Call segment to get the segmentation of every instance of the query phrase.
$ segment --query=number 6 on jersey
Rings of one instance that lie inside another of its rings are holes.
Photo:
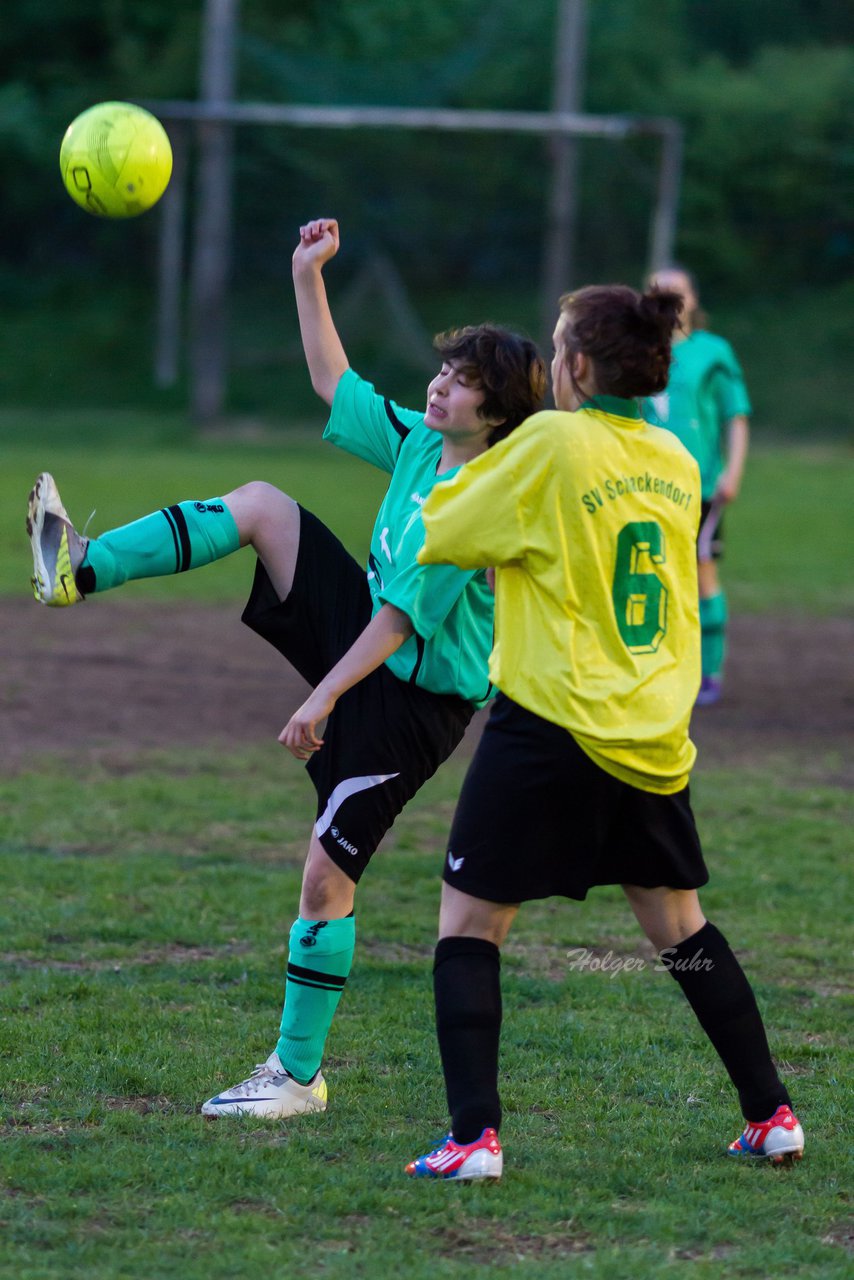
[[[658,522],[634,521],[623,526],[617,538],[617,551],[612,590],[617,625],[621,636],[629,651],[636,654],[655,652],[666,632],[668,589],[654,571],[644,569],[644,559],[652,565],[665,563],[665,536]]]

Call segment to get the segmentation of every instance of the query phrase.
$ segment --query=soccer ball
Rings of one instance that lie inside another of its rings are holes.
[[[142,108],[125,102],[104,102],[83,111],[68,127],[62,141],[60,153],[60,169],[66,189],[76,203],[93,215],[111,218],[129,218],[141,214],[158,201],[167,187],[172,172],[172,153],[168,136],[157,118]]]

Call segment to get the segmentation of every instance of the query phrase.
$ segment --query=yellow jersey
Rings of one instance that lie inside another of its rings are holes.
[[[697,463],[673,434],[643,421],[635,401],[597,396],[576,412],[546,411],[534,415],[508,437],[460,469],[452,479],[435,486],[422,511],[427,537],[418,557],[423,563],[452,563],[463,568],[496,567],[496,630],[489,677],[509,698],[538,715],[569,730],[585,752],[605,771],[640,789],[667,794],[684,788],[697,753],[689,735],[689,721],[700,680],[700,634],[695,540],[700,516],[700,478]]]

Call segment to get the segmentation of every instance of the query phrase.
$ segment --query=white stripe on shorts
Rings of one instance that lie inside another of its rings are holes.
[[[702,563],[709,563],[713,558],[713,544],[723,512],[724,504],[720,500],[712,499],[709,511],[699,530],[698,539],[698,560]]]
[[[350,796],[359,792],[381,784],[388,780],[397,777],[400,773],[393,773],[384,775],[371,775],[352,777],[341,782],[334,788],[324,812],[315,824],[315,833],[319,839],[329,828],[339,807]]]

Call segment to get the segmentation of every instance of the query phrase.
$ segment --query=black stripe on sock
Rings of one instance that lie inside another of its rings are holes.
[[[173,537],[176,559],[176,566],[175,573],[180,572],[181,557],[180,554],[180,546],[174,522],[170,513],[169,509],[160,509],[166,520]]]
[[[179,561],[178,573],[186,571],[191,567],[191,547],[189,533],[185,516],[179,505],[175,504],[167,510],[174,520],[180,542],[181,555]]]
[[[317,984],[325,984],[342,988],[346,981],[346,976],[330,974],[320,971],[303,967],[289,962],[287,968],[287,979],[301,979],[313,982]]]
[[[389,399],[385,398],[383,402],[386,414],[392,426],[403,441],[406,438],[410,429],[405,426],[396,415]]]
[[[311,981],[294,977],[290,972],[287,976],[287,982],[296,985],[300,985],[320,990],[331,992],[341,992],[343,989],[343,984],[340,986],[333,984]]]

